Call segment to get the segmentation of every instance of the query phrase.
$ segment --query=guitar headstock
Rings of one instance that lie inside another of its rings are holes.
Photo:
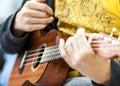
[[[88,40],[90,42],[91,46],[96,54],[101,56],[105,58],[113,58],[117,56],[118,57],[120,57],[120,34],[118,38],[113,37],[113,35],[116,30],[114,27],[112,31],[110,34],[111,35],[101,34],[94,34],[92,38],[91,36]]]

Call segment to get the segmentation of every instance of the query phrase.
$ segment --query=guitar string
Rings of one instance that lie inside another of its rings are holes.
[[[28,54],[31,53],[43,50],[43,49],[47,49],[55,47],[58,47],[60,45],[53,45],[55,46],[46,47],[48,48],[43,48],[32,50],[30,50],[27,52]],[[90,43],[99,43],[97,42],[102,43],[106,43],[103,41],[93,41]]]
[[[28,65],[31,65],[31,64],[38,63],[38,62],[40,63],[40,61],[32,61],[35,60],[36,58],[33,59],[28,59],[31,60],[31,62],[27,63],[22,66],[28,66]],[[98,50],[98,48],[94,48]],[[40,59],[42,56],[39,57]],[[38,58],[37,59],[38,59]]]
[[[52,56],[56,54],[60,54],[60,52],[58,51],[55,53],[51,53],[53,54],[48,53],[50,54],[47,53],[47,55],[44,55],[44,58],[50,56]],[[41,54],[35,55],[40,57],[37,58],[33,60],[35,60],[43,57],[39,55]],[[24,61],[26,62],[28,62],[34,59],[32,58],[33,59],[28,59]],[[44,53],[43,51],[42,53]],[[34,57],[34,54],[33,55]],[[26,57],[27,57],[27,56],[26,55]]]
[[[111,50],[110,46],[108,44],[104,44],[104,45],[103,44],[102,45],[101,44],[93,44],[91,45],[92,47],[104,47],[104,48],[95,48],[93,50],[97,50],[97,49],[100,50],[100,49],[104,49],[104,50]],[[26,56],[28,59],[29,57],[36,56],[40,55],[44,53],[44,51],[39,53],[35,53],[35,54],[29,54]],[[52,49],[45,52],[48,54],[49,53],[51,52],[52,53],[52,52],[55,52],[55,50],[57,51],[57,50],[60,50],[56,48],[56,49]],[[112,48],[112,50],[120,50],[118,47],[117,48]],[[106,49],[105,47],[107,47]],[[37,52],[38,50],[36,50]],[[42,48],[45,49],[45,48]],[[99,45],[99,46],[98,45]],[[104,48],[105,48],[105,49]]]
[[[39,49],[28,52],[29,54],[28,53],[26,57],[28,57],[26,58],[31,57],[36,55],[37,56],[43,54],[44,52],[43,52],[32,54],[29,53],[35,51],[33,52],[37,51],[36,52],[41,50],[48,49],[48,48],[41,48],[43,49]],[[54,50],[59,50],[58,47],[58,45],[54,46],[49,47],[49,49],[52,49],[48,51],[45,52],[47,53],[49,53],[53,51],[54,52],[56,51]],[[25,61],[29,61],[33,59],[28,59]],[[57,46],[57,48],[53,49],[53,48]],[[96,42],[95,40],[94,43]],[[93,46],[93,45],[92,44],[92,46]],[[96,46],[97,46],[97,45],[96,44]]]
[[[55,46],[45,47],[47,48],[42,48],[34,50],[30,50],[29,49],[28,54],[31,53],[38,51],[40,51],[44,49],[48,49],[51,48],[49,49],[56,47],[58,47],[58,45],[53,45]]]
[[[27,66],[40,62],[38,61],[34,61],[36,62],[32,62],[22,65],[23,66]]]
[[[31,54],[27,54],[26,58],[27,57],[28,58],[36,55],[40,55],[44,53],[44,51],[39,53]],[[51,50],[49,50],[45,51],[46,53],[55,52],[55,49],[57,51],[59,49],[55,48],[56,49],[51,48]],[[46,48],[41,49],[43,50],[48,49]],[[39,51],[37,49],[36,51],[37,53],[37,51],[39,52],[40,50]]]
[[[57,50],[58,46],[59,45],[54,45],[56,46],[51,46],[46,48],[42,48],[34,50],[31,50],[27,52],[27,57],[29,57],[40,54],[43,54],[43,52],[38,53],[34,54],[30,54],[32,53],[35,52],[33,53],[47,49],[50,49],[56,48]],[[106,44],[102,45],[104,44],[99,44],[100,43],[106,43],[103,41],[92,41],[92,43],[98,43],[98,45],[101,46],[105,47],[107,45],[109,44],[104,45]],[[92,45],[94,44],[90,45],[94,47],[95,45],[97,48],[97,44]],[[52,50],[54,51],[56,49]],[[113,44],[113,46],[114,46],[114,45]],[[111,48],[110,47],[110,49],[111,49]],[[118,47],[118,49],[119,49],[119,48]],[[49,50],[49,51],[50,51],[51,50]]]
[[[50,49],[56,47],[58,47],[58,45],[54,45],[56,46],[53,46],[45,48],[34,50],[29,51],[28,54],[32,52],[39,51],[44,49],[48,49],[49,48]],[[42,54],[44,52],[41,52],[39,53],[27,55],[27,57],[30,57],[36,55]],[[92,43],[98,43],[98,41],[92,41]],[[99,44],[101,42],[106,43],[103,41],[99,41]],[[98,45],[93,44],[95,45],[91,45],[93,46],[97,46]],[[99,45],[99,46],[103,46],[106,47],[104,45]],[[99,48],[99,49],[103,49],[104,48]],[[94,48],[97,50],[98,48]],[[49,52],[51,52],[50,50]],[[107,49],[108,51],[108,48]]]
[[[41,56],[39,58],[36,59],[36,58],[31,59],[31,62],[23,64],[23,66],[27,66],[27,65],[30,65],[39,62],[40,63],[40,61],[33,61],[43,57]],[[62,58],[60,57],[60,53],[58,52],[58,53],[55,53],[58,54],[58,55],[56,55],[56,57],[54,55],[55,59],[59,59]],[[44,57],[44,58],[48,57],[49,55]],[[53,55],[52,53],[51,55]],[[59,55],[59,57],[58,56]],[[55,55],[55,54],[54,54]],[[54,59],[53,60],[54,60]]]
[[[39,62],[40,61],[33,61],[36,60],[42,57],[43,56],[39,56],[41,57],[29,59],[25,60],[25,62],[32,61],[23,65],[28,65]],[[108,49],[106,50],[111,50],[111,48],[106,49],[108,48],[103,49],[105,48],[93,48],[94,50],[98,50],[105,49],[103,50]],[[51,54],[46,56],[46,57],[52,55],[53,55],[53,53]],[[59,51],[58,53],[54,53],[56,54],[60,54]],[[113,51],[113,48],[112,49]],[[115,49],[116,51],[116,48]],[[43,52],[42,51],[42,53],[43,53]],[[39,55],[39,54],[38,53],[38,55]]]
[[[110,46],[104,45],[98,45],[104,47],[104,48],[93,48],[93,50],[103,50],[101,49],[106,50],[120,50],[119,48],[110,48]],[[40,53],[31,54],[26,56],[28,58],[29,57],[42,55],[44,52],[40,52]],[[51,52],[55,50],[51,50],[47,51],[47,53],[48,55],[46,56],[53,55],[53,52],[51,55],[50,51]],[[91,46],[95,47],[99,47],[95,44]],[[33,59],[28,59],[24,61],[26,61],[26,62],[31,60]],[[108,48],[105,48],[106,46]],[[58,50],[60,49],[55,49]],[[59,51],[55,51],[57,52]],[[57,54],[58,53],[56,53],[56,54]]]
[[[32,61],[31,62],[23,64],[23,66],[27,66],[32,64],[40,62],[39,63],[41,62],[39,61],[33,61],[39,59],[37,58],[38,59],[34,58],[30,60]],[[38,57],[41,58],[43,56]],[[58,54],[59,54],[59,53],[58,52]],[[46,57],[45,56],[45,58],[46,58]],[[59,58],[58,57],[58,59],[59,59]]]

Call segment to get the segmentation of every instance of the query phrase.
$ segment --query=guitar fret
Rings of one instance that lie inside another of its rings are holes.
[[[55,46],[53,46],[49,48],[46,48],[40,62],[41,63],[47,62],[52,60],[59,59],[61,56],[57,45]]]

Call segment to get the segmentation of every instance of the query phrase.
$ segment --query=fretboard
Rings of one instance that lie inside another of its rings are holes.
[[[61,57],[58,46],[56,45],[57,46],[53,46],[46,48],[45,48],[44,52],[40,61],[40,63],[44,63],[50,61],[57,59],[60,59]]]

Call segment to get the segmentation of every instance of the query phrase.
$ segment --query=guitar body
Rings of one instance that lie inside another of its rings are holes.
[[[57,41],[56,39],[57,37],[57,32],[56,30],[52,30],[47,33],[43,31],[44,32],[36,31],[30,34],[30,37],[25,48],[20,52],[18,57],[13,68],[12,72],[10,77],[8,86],[61,86],[63,83],[65,79],[69,69],[69,66],[65,63],[63,59],[59,59],[51,61],[46,63],[41,63],[43,64],[36,63],[36,60],[31,61],[32,63],[26,66],[24,62],[24,64],[21,69],[19,71],[21,63],[25,55],[26,49],[29,53],[29,51],[39,50],[40,48],[49,47],[55,45]],[[29,59],[35,59],[36,57],[40,57],[39,55],[36,55],[36,53],[40,53],[44,51],[36,51],[31,53],[33,53],[33,56],[27,58],[24,60]],[[58,35],[58,37],[62,37],[62,35]],[[38,58],[37,60],[39,63],[40,59]],[[27,62],[25,63],[27,64]],[[29,61],[28,62],[29,64]]]

